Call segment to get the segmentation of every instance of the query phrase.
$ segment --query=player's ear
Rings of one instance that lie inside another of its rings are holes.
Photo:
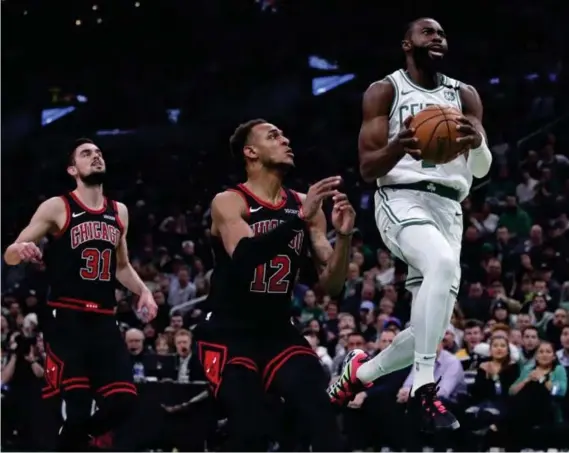
[[[406,39],[405,39],[401,41],[401,47],[404,52],[406,52],[410,51],[412,46],[410,41]]]
[[[243,152],[244,156],[248,159],[256,159],[258,156],[258,154],[254,146],[248,145],[243,148]]]
[[[67,172],[70,176],[74,177],[77,176],[78,173],[76,167],[71,165],[67,167]]]

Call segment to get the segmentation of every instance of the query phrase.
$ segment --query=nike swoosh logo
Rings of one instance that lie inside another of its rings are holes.
[[[462,217],[463,214],[459,212],[457,212],[454,214],[458,217]]]
[[[250,208],[250,213],[253,213],[258,211],[262,209],[262,207],[258,207],[256,208]]]
[[[401,95],[405,96],[406,95],[410,94],[414,91],[412,90],[408,91],[401,91]]]
[[[77,213],[73,213],[72,216],[74,218],[76,218],[84,214],[85,214],[84,210],[83,212]]]

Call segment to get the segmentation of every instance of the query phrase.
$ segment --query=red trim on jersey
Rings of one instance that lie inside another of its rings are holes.
[[[59,196],[64,202],[66,213],[66,218],[65,222],[63,226],[59,231],[54,234],[53,235],[54,238],[58,238],[62,236],[67,230],[69,226],[71,219],[71,210],[68,199],[63,195]]]
[[[115,309],[101,308],[99,303],[93,301],[89,301],[78,299],[64,297],[60,297],[57,301],[48,301],[47,304],[48,305],[55,308],[63,308],[80,311],[87,312],[91,312],[108,315],[115,315]]]
[[[70,192],[70,194],[69,194],[78,205],[87,212],[91,214],[102,214],[106,211],[107,207],[107,199],[108,198],[104,197],[103,207],[97,210],[93,209],[90,208],[85,205],[74,192]]]
[[[278,210],[284,207],[286,203],[287,199],[286,191],[281,187],[281,196],[282,198],[280,202],[276,204],[273,204],[267,201],[261,199],[247,188],[244,184],[239,184],[238,187],[255,200],[257,203],[266,208],[274,210]]]
[[[232,188],[226,190],[232,192],[233,192],[238,194],[243,200],[245,202],[246,208],[246,214],[248,218],[250,214],[250,207],[247,199],[243,192],[239,190]]]
[[[117,201],[113,200],[112,201],[113,207],[116,213],[115,218],[119,228],[120,229],[123,234],[125,230],[124,224],[120,218],[119,209]]]

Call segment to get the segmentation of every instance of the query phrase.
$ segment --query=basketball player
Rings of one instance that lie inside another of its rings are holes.
[[[73,192],[49,199],[41,204],[28,225],[5,253],[5,260],[10,265],[16,265],[23,261],[37,262],[43,258],[37,243],[48,234],[51,239],[45,257],[50,287],[44,327],[47,354],[45,372],[47,386],[42,390],[45,398],[60,396],[66,404],[66,419],[60,434],[58,449],[64,451],[85,451],[89,435],[96,436],[115,429],[125,420],[133,405],[137,392],[132,380],[132,370],[128,367],[129,357],[115,318],[115,293],[116,280],[139,296],[138,308],[148,321],[156,316],[157,307],[151,294],[129,263],[126,239],[128,224],[128,212],[124,204],[107,199],[103,194],[103,184],[106,168],[101,151],[90,139],[79,139],[68,154],[67,173],[75,179],[77,186]],[[96,400],[99,411],[91,418],[92,397]]]
[[[491,163],[491,154],[487,146],[482,121],[482,104],[476,89],[439,73],[440,65],[447,51],[447,39],[442,27],[434,19],[422,18],[411,23],[401,44],[406,58],[406,67],[371,85],[363,96],[363,121],[359,138],[360,172],[366,181],[376,180],[379,188],[375,196],[377,224],[382,238],[393,254],[408,264],[407,287],[413,294],[411,326],[397,335],[391,345],[377,356],[369,360],[363,352],[355,353],[347,363],[341,378],[328,389],[332,401],[340,403],[350,399],[364,386],[381,376],[413,364],[414,376],[410,411],[419,417],[423,430],[457,429],[460,424],[438,399],[434,375],[436,351],[450,320],[460,281],[460,256],[463,220],[460,202],[468,195],[473,177],[481,178],[488,173]],[[409,129],[411,118],[425,107],[433,104],[455,107],[463,112],[459,127],[461,150],[451,163],[431,166],[422,161],[413,129]]]
[[[319,360],[307,342],[291,323],[291,294],[301,261],[306,257],[310,248],[318,268],[321,286],[328,293],[334,295],[341,293],[346,278],[355,213],[346,196],[338,191],[341,177],[331,177],[315,183],[305,195],[283,187],[283,178],[288,170],[294,166],[294,157],[287,139],[279,128],[258,118],[240,125],[229,142],[234,155],[243,155],[248,181],[216,195],[212,203],[212,244],[216,260],[209,299],[212,309],[209,319],[196,331],[198,353],[213,391],[227,412],[229,424],[228,451],[267,451],[268,430],[267,421],[271,416],[264,411],[265,391],[276,392],[298,414],[307,430],[314,451],[339,451],[342,443],[336,426],[334,413],[326,393],[326,378]],[[320,205],[327,197],[333,200],[332,223],[338,238],[333,250],[326,237],[326,220]]]

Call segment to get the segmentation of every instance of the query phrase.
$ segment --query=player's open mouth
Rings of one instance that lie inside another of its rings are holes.
[[[291,149],[288,149],[286,153],[289,156],[294,158],[294,154]]]
[[[433,47],[429,47],[428,52],[430,57],[435,58],[443,58],[445,53],[443,48],[439,46],[431,46]]]

